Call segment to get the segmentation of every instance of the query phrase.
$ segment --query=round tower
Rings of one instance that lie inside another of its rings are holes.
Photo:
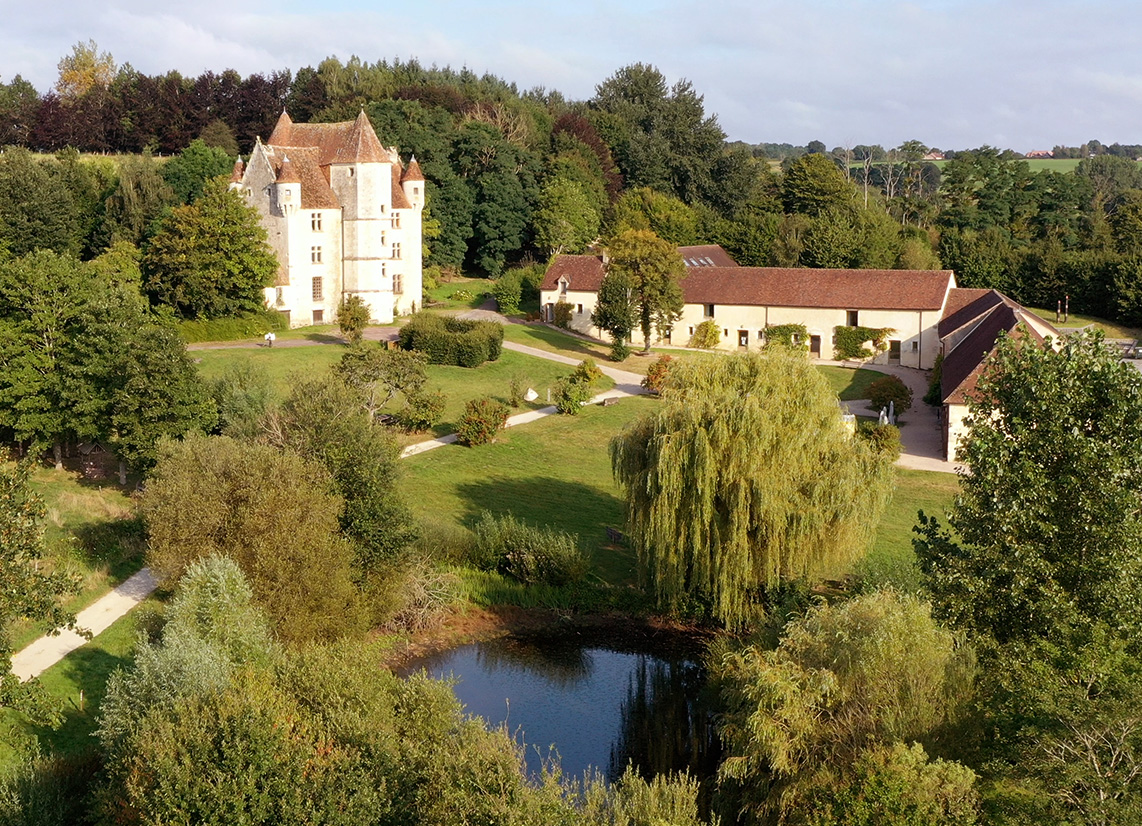
[[[290,215],[296,213],[301,203],[301,180],[289,158],[285,155],[275,181],[275,201],[282,215]]]
[[[400,183],[407,199],[414,209],[421,210],[425,203],[425,178],[414,155],[403,172]]]

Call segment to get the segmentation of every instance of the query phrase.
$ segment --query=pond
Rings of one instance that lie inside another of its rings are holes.
[[[465,645],[409,663],[404,673],[426,670],[431,677],[456,679],[454,691],[469,713],[483,717],[492,728],[503,724],[525,747],[528,771],[535,774],[553,748],[567,776],[582,776],[583,772],[596,769],[613,782],[631,762],[644,777],[685,769],[704,781],[716,771],[720,748],[703,695],[706,675],[693,651],[676,650],[676,646],[617,644],[576,634],[561,634],[554,636],[512,636]]]

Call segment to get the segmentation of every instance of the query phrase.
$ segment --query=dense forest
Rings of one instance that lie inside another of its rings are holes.
[[[35,244],[94,258],[115,239],[145,247],[171,206],[192,200],[202,184],[160,185],[161,156],[183,153],[195,139],[232,158],[269,134],[283,108],[296,121],[343,121],[365,110],[385,143],[418,160],[429,181],[429,265],[496,277],[518,262],[543,262],[553,252],[577,252],[626,228],[650,228],[674,244],[721,243],[742,265],[954,269],[960,285],[994,287],[1029,305],[1050,307],[1069,296],[1071,309],[1135,324],[1142,322],[1142,296],[1137,287],[1142,246],[1142,173],[1133,159],[1139,147],[1091,141],[1081,147],[1057,147],[1058,155],[1082,156],[1073,172],[1033,171],[1020,154],[990,147],[947,153],[949,161],[923,161],[929,147],[913,140],[891,149],[868,145],[828,150],[819,140],[808,145],[728,143],[715,115],[705,111],[702,95],[685,79],[671,83],[653,66],[630,64],[599,83],[590,101],[570,101],[556,90],[527,89],[488,74],[401,62],[326,59],[317,66],[244,77],[231,70],[188,78],[176,72],[147,77],[87,43],[62,60],[57,86],[42,95],[19,76],[0,86],[0,143],[58,155],[30,177],[22,155],[8,152],[0,163],[0,238],[15,256],[34,247],[27,233],[36,226],[49,234]],[[76,152],[129,154],[115,164]],[[225,165],[217,160],[195,172],[215,174]]]

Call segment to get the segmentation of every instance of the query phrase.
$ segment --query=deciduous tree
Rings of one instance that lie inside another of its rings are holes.
[[[940,615],[958,626],[1003,642],[1051,637],[1100,620],[1133,636],[1142,631],[1142,512],[1138,507],[1138,492],[1142,487],[1142,374],[1109,350],[1096,334],[1068,336],[1055,347],[1038,345],[1028,336],[1000,339],[970,403],[969,428],[958,457],[972,469],[961,477],[961,491],[947,517],[951,532],[934,518],[922,518],[916,545],[920,566]]]
[[[256,211],[228,189],[225,181],[214,179],[207,186],[202,196],[193,204],[176,208],[152,240],[144,259],[147,288],[157,301],[172,307],[179,315],[189,318],[220,318],[256,311],[264,306],[263,288],[272,282],[279,264],[268,245],[266,231],[260,224]]]
[[[765,589],[793,580],[809,579],[858,559],[866,549],[891,487],[889,463],[843,429],[837,400],[819,373],[801,356],[776,350],[767,355],[744,355],[677,364],[663,393],[661,411],[636,421],[610,443],[614,476],[626,489],[628,524],[645,578],[662,604],[673,608],[694,599],[727,626],[741,627],[757,616]]]
[[[649,354],[652,333],[656,330],[660,336],[664,335],[667,327],[680,316],[683,305],[683,298],[680,281],[686,274],[684,262],[674,247],[651,232],[644,230],[628,230],[613,240],[609,246],[610,259],[607,269],[617,279],[629,285],[631,302],[635,308],[644,340],[644,352]]]

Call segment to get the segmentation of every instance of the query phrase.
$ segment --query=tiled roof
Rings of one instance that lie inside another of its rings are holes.
[[[592,255],[557,255],[547,270],[540,289],[548,291],[558,289],[559,278],[567,278],[570,290],[581,291],[597,291],[601,284],[605,271],[601,256]]]
[[[995,290],[974,288],[957,288],[950,291],[943,315],[938,326],[938,334],[940,338],[946,337],[970,322],[982,316],[993,308],[1002,304],[1018,306],[1008,298]]]
[[[391,191],[392,209],[411,209],[412,205],[408,200],[396,176],[392,178]]]
[[[678,247],[677,251],[682,257],[687,267],[738,267],[737,262],[719,245],[701,245],[699,246],[688,246]]]
[[[941,395],[945,404],[965,404],[968,397],[974,390],[985,369],[987,356],[991,353],[1002,331],[1016,337],[1028,336],[1039,345],[1044,340],[1032,324],[1026,321],[1027,311],[1013,302],[1007,300],[992,307],[969,334],[945,355],[941,369]]]
[[[301,179],[287,155],[284,155],[281,163],[277,170],[276,181],[278,183],[286,184],[301,183]]]
[[[240,183],[242,180],[244,172],[244,164],[240,157],[234,163],[230,180],[231,183]]]
[[[400,177],[401,183],[408,181],[424,181],[425,179],[419,165],[413,155],[408,166]]]
[[[340,203],[321,170],[318,160],[317,148],[293,147],[288,150],[289,166],[293,168],[294,178],[301,183],[302,209],[332,209],[340,207]],[[275,151],[273,147],[267,147],[267,157],[271,164],[280,183],[284,157],[284,153]]]
[[[769,306],[872,310],[940,310],[954,278],[951,271],[811,269],[803,268],[701,267],[691,269],[681,283],[686,303],[750,306]]]
[[[389,155],[382,146],[370,122],[362,109],[356,120],[336,123],[296,124],[291,120],[286,112],[282,113],[267,143],[277,147],[317,147],[320,165],[366,162],[390,162]]]

